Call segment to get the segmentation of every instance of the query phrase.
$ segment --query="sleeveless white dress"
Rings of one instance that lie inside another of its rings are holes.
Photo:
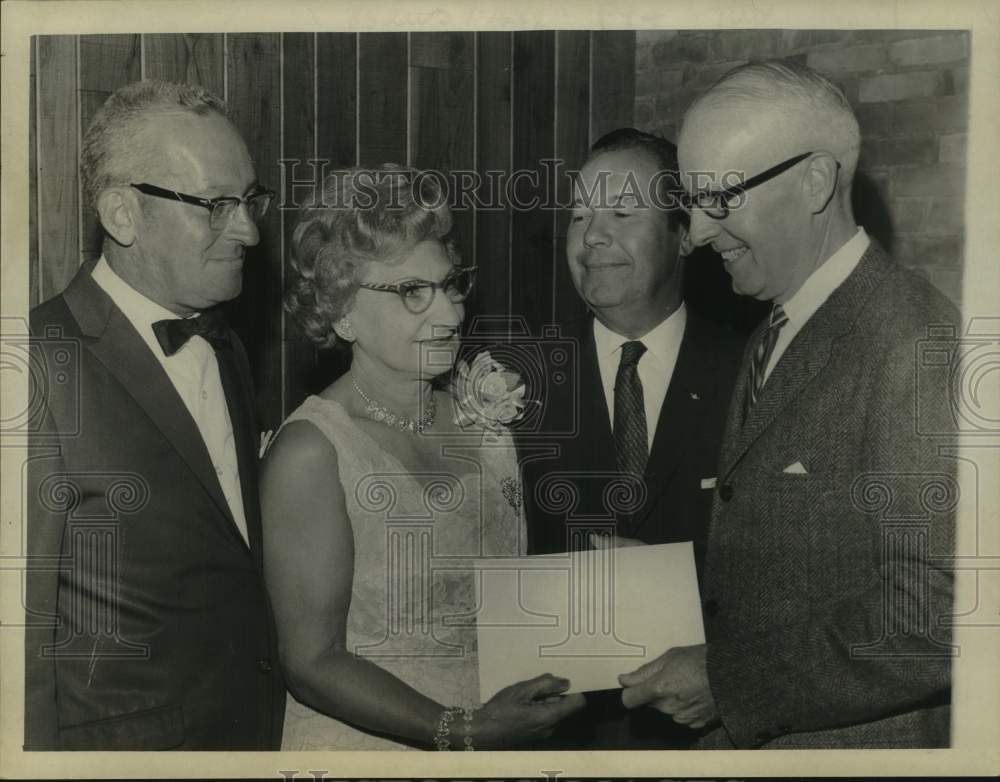
[[[347,650],[384,668],[418,691],[444,705],[473,706],[480,703],[477,660],[473,560],[477,557],[515,556],[524,551],[525,542],[516,457],[511,434],[462,437],[462,443],[445,446],[447,470],[414,475],[352,420],[341,404],[312,395],[284,423],[305,420],[317,427],[335,446],[355,545],[352,597],[347,622]],[[405,750],[411,747],[371,734],[320,713],[288,697],[282,750]]]

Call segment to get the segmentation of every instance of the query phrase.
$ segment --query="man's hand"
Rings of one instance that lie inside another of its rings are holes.
[[[622,695],[623,704],[630,709],[647,704],[672,717],[675,722],[698,729],[717,721],[718,715],[714,699],[709,686],[706,665],[706,645],[698,645],[672,648],[658,658],[631,672],[619,676],[619,681],[624,688]]]

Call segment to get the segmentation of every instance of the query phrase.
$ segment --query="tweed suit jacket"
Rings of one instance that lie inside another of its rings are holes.
[[[32,438],[29,464],[25,746],[34,750],[277,749],[280,745],[285,697],[272,614],[262,575],[261,523],[256,479],[258,438],[253,413],[250,375],[245,353],[234,333],[232,347],[216,351],[234,435],[250,546],[237,529],[200,432],[159,362],[122,312],[90,276],[94,263],[87,263],[62,294],[36,307],[31,314],[34,357],[51,369],[47,386],[36,387],[40,424]]]
[[[952,440],[921,434],[916,411],[951,415],[946,387],[918,388],[920,342],[936,324],[958,327],[957,309],[926,281],[900,268],[873,242],[852,273],[803,327],[777,362],[746,422],[741,421],[746,383],[738,381],[726,426],[709,533],[703,594],[709,680],[722,725],[701,739],[700,747],[852,748],[941,747],[949,743],[951,645],[946,619],[952,606],[952,575],[941,558],[953,553],[956,492],[954,461],[940,450]],[[749,358],[761,329],[748,342],[740,377],[747,377]]]

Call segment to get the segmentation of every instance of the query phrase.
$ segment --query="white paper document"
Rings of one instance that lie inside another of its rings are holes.
[[[503,687],[547,672],[571,679],[571,693],[620,687],[617,676],[652,660],[671,647],[704,643],[704,633],[692,544],[687,542],[551,555],[477,560],[478,644],[481,698],[484,702]]]

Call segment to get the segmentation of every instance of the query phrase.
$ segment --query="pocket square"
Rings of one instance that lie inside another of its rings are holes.
[[[801,462],[796,462],[787,466],[783,469],[783,473],[788,474],[804,475],[809,473]]]
[[[710,477],[708,478],[701,478],[700,485],[701,489],[715,489],[717,482],[717,477]]]

